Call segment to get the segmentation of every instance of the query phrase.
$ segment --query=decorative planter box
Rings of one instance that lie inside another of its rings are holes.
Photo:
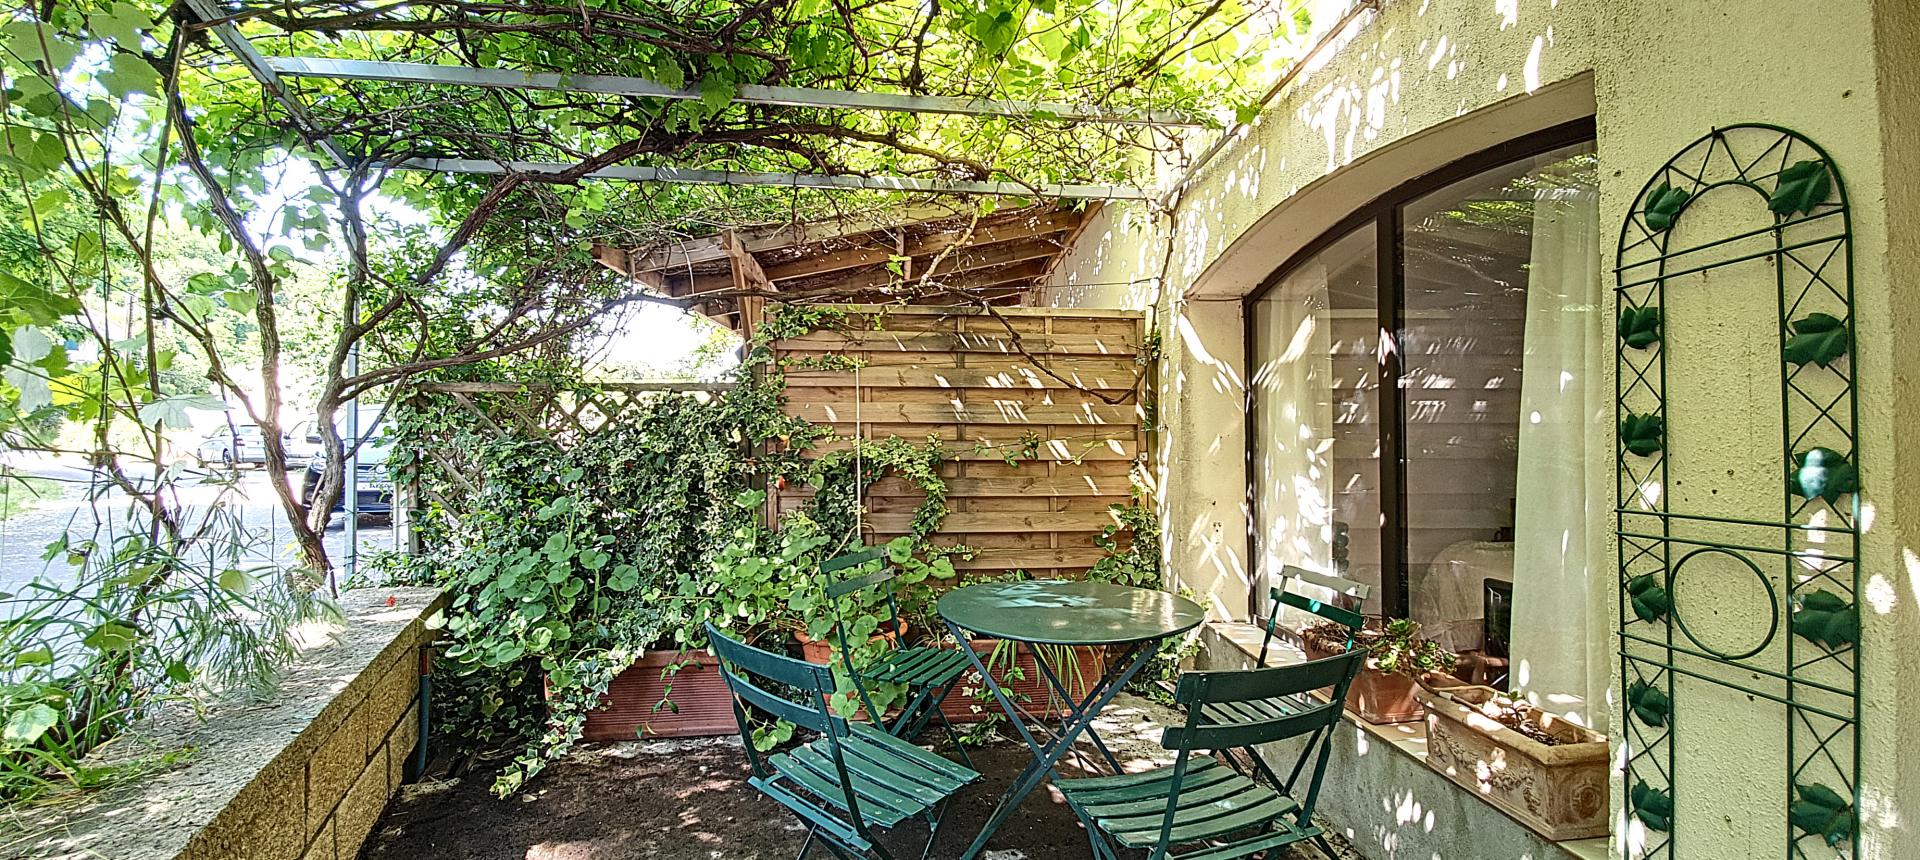
[[[1554,745],[1539,742],[1482,713],[1479,708],[1498,694],[1488,688],[1464,687],[1440,692],[1418,689],[1416,695],[1424,709],[1428,738],[1426,762],[1435,770],[1468,789],[1549,840],[1558,841],[1604,836],[1609,830],[1608,745],[1605,736],[1563,720],[1534,716],[1534,724],[1562,742]]]
[[[1066,713],[1067,703],[1062,702],[1036,664],[1029,646],[1021,645],[1014,663],[1021,669],[1022,677],[1008,685],[1005,666],[995,665],[989,655],[997,644],[995,640],[976,640],[972,643],[975,651],[989,667],[1015,704],[1034,712],[1057,716]],[[942,711],[950,721],[957,723],[981,722],[990,715],[1003,713],[998,701],[983,686],[976,672],[971,670],[942,704]],[[1069,648],[1077,662],[1077,670],[1050,662],[1064,684],[1076,699],[1084,698],[1106,669],[1106,648]],[[973,691],[983,691],[986,699],[976,699]]]
[[[1370,664],[1356,675],[1348,690],[1346,708],[1368,722],[1377,725],[1411,722],[1421,720],[1426,714],[1414,694],[1418,686],[1412,677],[1399,673],[1388,673],[1372,668]],[[1303,649],[1309,660],[1317,660],[1335,655],[1303,641]]]
[[[588,713],[582,738],[589,741],[624,741],[648,738],[696,737],[730,735],[738,732],[730,694],[712,655],[704,651],[651,651],[613,680],[599,707]],[[662,677],[665,668],[683,661],[691,661],[668,679]],[[670,703],[656,707],[666,697]]]

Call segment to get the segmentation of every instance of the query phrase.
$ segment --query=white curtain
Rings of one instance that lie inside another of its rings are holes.
[[[1607,605],[1595,596],[1598,584],[1609,580],[1596,568],[1605,556],[1602,540],[1610,527],[1607,488],[1588,464],[1605,447],[1610,393],[1603,378],[1602,361],[1610,352],[1602,342],[1597,199],[1593,189],[1544,189],[1535,203],[1526,315],[1517,464],[1511,684],[1539,707],[1603,729],[1608,709],[1604,696],[1608,679],[1607,630],[1594,607]]]
[[[1323,263],[1309,262],[1256,304],[1255,335],[1262,345],[1262,359],[1252,377],[1256,407],[1255,503],[1259,535],[1258,571],[1263,584],[1270,584],[1282,566],[1290,564],[1321,571],[1330,570],[1333,433],[1327,273]]]

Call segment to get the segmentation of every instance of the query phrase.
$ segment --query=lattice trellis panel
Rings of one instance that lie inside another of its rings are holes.
[[[1743,750],[1762,797],[1778,798],[1747,812],[1785,817],[1783,858],[1858,857],[1859,686],[1860,502],[1850,216],[1840,175],[1825,151],[1787,128],[1755,124],[1716,129],[1678,153],[1647,182],[1622,228],[1616,272],[1618,472],[1621,609],[1619,634],[1626,710],[1623,728],[1630,830],[1620,842],[1625,857],[1679,858],[1698,855],[1676,823],[1702,807],[1703,780],[1684,771],[1701,749],[1681,734],[1690,726],[1752,724],[1756,732],[1780,730],[1755,715],[1785,713],[1784,762],[1766,761],[1764,742]],[[1777,465],[1784,487],[1778,518],[1674,511],[1677,472],[1702,478],[1671,432],[1679,422],[1743,423],[1755,416],[1726,414],[1747,403],[1669,403],[1671,369],[1725,379],[1778,380],[1781,436]],[[1702,298],[1677,291],[1738,288],[1753,283],[1728,275],[1738,265],[1770,267],[1777,289],[1777,365],[1726,367],[1739,353],[1728,343],[1690,355],[1669,346],[1673,306]],[[1771,215],[1767,226],[1685,243],[1675,240],[1676,225],[1704,195],[1721,188],[1750,190]],[[1709,607],[1690,604],[1675,587],[1681,576],[1703,577],[1712,569],[1748,582],[1754,605]],[[1743,616],[1756,632],[1741,640],[1706,631],[1716,614]],[[1717,813],[1748,786],[1717,784]],[[1727,702],[1748,703],[1749,714],[1726,712]]]
[[[472,419],[470,426],[499,438],[509,436],[548,440],[563,450],[596,433],[631,419],[647,399],[666,393],[714,394],[731,386],[719,383],[608,383],[587,387],[564,389],[547,386],[498,383],[427,383],[415,388],[417,397],[441,397]],[[418,452],[423,470],[431,470],[430,479],[417,481],[412,490],[447,512],[459,512],[465,508],[461,497],[478,493],[479,467],[459,444],[423,444]]]

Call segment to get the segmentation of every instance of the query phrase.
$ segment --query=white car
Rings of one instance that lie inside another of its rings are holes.
[[[231,468],[244,464],[264,465],[267,455],[264,435],[257,425],[248,423],[223,426],[207,436],[196,449],[195,456],[204,467],[218,464]]]

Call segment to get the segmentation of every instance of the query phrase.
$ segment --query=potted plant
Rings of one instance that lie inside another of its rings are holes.
[[[1065,713],[1069,704],[1062,699],[1038,668],[1031,645],[1017,646],[1000,640],[980,639],[970,643],[996,681],[1017,706],[1033,712],[1055,716]],[[1050,647],[1045,657],[1075,701],[1085,697],[1106,668],[1106,649]],[[941,710],[950,721],[957,723],[981,722],[1003,713],[998,702],[979,679],[978,673],[970,670],[953,692],[942,703]]]
[[[1424,710],[1428,739],[1426,760],[1429,766],[1456,783],[1471,790],[1549,840],[1558,841],[1603,836],[1609,829],[1608,744],[1605,736],[1483,686],[1449,685],[1435,681],[1414,691]]]
[[[1350,643],[1369,652],[1365,667],[1349,686],[1346,707],[1374,725],[1420,721],[1425,713],[1415,697],[1416,680],[1424,675],[1451,673],[1458,656],[1430,640],[1419,636],[1419,625],[1412,620],[1370,617],[1362,630],[1355,631],[1333,622],[1312,625],[1301,631],[1300,638],[1308,659],[1320,659],[1344,652]]]

